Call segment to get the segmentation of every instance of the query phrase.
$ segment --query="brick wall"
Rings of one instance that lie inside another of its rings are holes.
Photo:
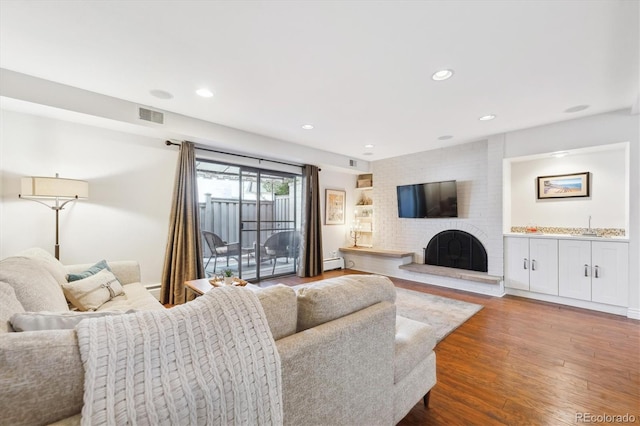
[[[457,229],[471,233],[482,242],[488,254],[488,274],[503,276],[502,199],[502,164],[504,148],[504,140],[502,135],[485,140],[373,162],[374,183],[373,200],[375,208],[374,227],[374,247],[415,252],[414,262],[423,263],[423,249],[434,235],[446,229]],[[458,191],[458,218],[428,219],[398,219],[396,187],[401,185],[439,181],[456,180]]]

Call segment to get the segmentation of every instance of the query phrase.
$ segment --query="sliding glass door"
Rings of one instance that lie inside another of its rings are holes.
[[[203,255],[207,276],[221,273],[228,268],[236,275],[246,280],[256,281],[274,276],[295,273],[298,266],[300,235],[300,206],[301,176],[294,174],[207,161],[199,161],[198,166],[198,179],[201,226],[203,237]]]

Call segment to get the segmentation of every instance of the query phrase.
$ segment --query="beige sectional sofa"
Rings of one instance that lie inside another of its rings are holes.
[[[296,290],[281,284],[256,291],[281,358],[284,423],[288,425],[392,425],[401,420],[435,385],[435,335],[428,325],[396,316],[394,286],[387,277],[369,275],[347,275],[310,284]],[[82,405],[84,373],[74,329],[13,332],[8,321],[13,315],[25,311],[66,310],[67,305],[52,283],[64,278],[64,273],[82,271],[91,265],[82,265],[60,269],[60,264],[39,252],[0,261],[0,398],[0,425],[79,424]],[[110,262],[111,269],[122,283],[126,293],[100,307],[99,311],[139,309],[164,309],[139,283],[139,270],[135,262]],[[12,286],[24,286],[31,280],[29,291]],[[18,274],[20,268],[27,268],[22,275]]]

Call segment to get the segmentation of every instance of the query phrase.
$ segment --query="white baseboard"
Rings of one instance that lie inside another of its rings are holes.
[[[628,308],[627,313],[627,317],[631,319],[640,320],[640,309],[632,308]]]
[[[628,308],[620,306],[609,305],[600,303],[569,298],[558,296],[532,292],[510,288],[506,288],[506,293],[512,295],[538,300],[591,310],[624,316],[629,316]]]

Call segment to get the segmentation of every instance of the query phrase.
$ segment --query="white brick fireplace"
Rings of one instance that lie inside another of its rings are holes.
[[[375,207],[374,230],[374,248],[413,252],[413,263],[423,263],[423,249],[436,234],[449,229],[468,232],[480,240],[487,252],[488,258],[488,274],[503,277],[502,196],[502,166],[504,143],[502,135],[482,141],[373,162],[374,183],[373,202]],[[398,219],[396,191],[397,185],[403,185],[456,179],[458,188],[458,218],[436,219]],[[398,263],[407,263],[408,259],[399,260],[378,258],[373,263],[357,256],[350,259],[357,264],[348,266],[354,268],[432,284],[493,295],[502,295],[504,291],[503,285],[489,284],[463,280],[442,276],[429,275],[398,269]]]

